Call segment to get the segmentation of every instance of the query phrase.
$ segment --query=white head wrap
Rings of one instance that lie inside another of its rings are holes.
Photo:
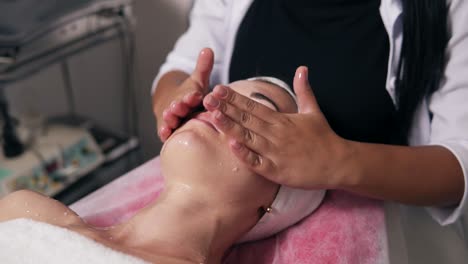
[[[293,91],[289,85],[283,81],[279,79],[274,77],[264,76],[258,76],[260,77],[255,77],[247,79],[249,81],[263,81],[274,84],[275,85],[281,88],[288,92],[289,95],[293,98],[297,106],[297,98]]]
[[[264,214],[263,216],[252,229],[239,240],[238,243],[257,240],[269,237],[295,224],[313,212],[321,203],[325,194],[325,190],[308,190],[292,188],[281,185],[275,199],[270,207],[271,211]],[[290,87],[283,81],[273,77],[267,77],[263,76],[247,79],[250,81],[265,81],[276,85],[282,88],[297,102],[297,98]]]

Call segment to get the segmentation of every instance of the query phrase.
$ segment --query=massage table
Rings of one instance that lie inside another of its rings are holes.
[[[342,191],[328,191],[322,204],[316,211],[295,225],[267,239],[235,245],[228,253],[223,263],[228,264],[240,263],[245,264],[306,264],[310,263],[319,264],[331,263],[336,264],[389,264],[383,205],[378,201],[361,197]],[[87,222],[98,227],[110,226],[129,219],[142,208],[152,202],[164,188],[164,180],[161,170],[159,156],[137,168],[75,203],[70,206],[75,211]]]

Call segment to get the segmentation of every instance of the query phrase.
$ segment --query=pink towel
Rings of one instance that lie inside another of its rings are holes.
[[[238,263],[247,264],[306,264],[310,263],[319,264],[385,264],[389,262],[388,258],[387,241],[383,207],[381,202],[357,196],[341,191],[329,191],[320,207],[312,214],[297,224],[270,238],[263,240],[234,246],[225,259],[224,264]],[[159,158],[155,158],[81,200],[71,206],[85,221],[96,226],[105,227],[127,220],[143,207],[155,199],[164,187],[164,182],[161,174]]]

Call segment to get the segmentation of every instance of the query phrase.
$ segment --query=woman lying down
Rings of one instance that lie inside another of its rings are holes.
[[[223,257],[231,246],[240,242],[256,240],[270,236],[297,222],[317,208],[323,197],[324,191],[305,191],[277,185],[250,171],[237,161],[228,147],[229,139],[212,125],[213,116],[208,112],[202,112],[195,115],[175,132],[162,148],[161,155],[162,172],[165,177],[165,189],[158,198],[128,221],[105,229],[90,226],[75,213],[59,202],[29,191],[18,191],[0,200],[0,259],[2,263],[160,263],[166,264],[199,263],[221,263]],[[298,112],[294,94],[286,84],[276,78],[260,77],[229,84],[232,89],[277,111],[291,113]]]

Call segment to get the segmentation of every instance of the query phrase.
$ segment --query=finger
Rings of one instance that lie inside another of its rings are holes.
[[[180,120],[178,117],[171,113],[169,109],[165,109],[163,113],[163,120],[169,128],[176,128],[179,124]]]
[[[194,92],[186,95],[185,95],[182,101],[190,107],[195,107],[199,106],[202,102],[203,98],[203,94],[201,92],[197,91]]]
[[[299,113],[305,113],[320,112],[320,109],[313,92],[308,79],[308,67],[302,66],[297,69],[295,74],[293,86],[294,86],[294,90],[297,96],[298,102]]]
[[[200,86],[204,88],[204,92],[208,90],[210,76],[213,68],[214,62],[214,55],[213,51],[209,48],[205,48],[200,52],[195,69],[191,76],[192,79],[197,82]]]
[[[213,112],[221,112],[214,115],[220,118],[225,116],[230,117],[228,118],[241,126],[258,133],[262,133],[269,132],[271,124],[256,116],[247,111],[243,111],[230,104],[217,100],[213,95],[209,94],[206,98],[206,102],[208,106],[218,105]],[[225,121],[224,120],[217,120],[219,121]]]
[[[171,104],[170,111],[173,114],[178,117],[186,117],[190,111],[190,109],[188,105],[182,102],[178,102]]]
[[[220,130],[224,133],[233,138],[237,141],[245,145],[249,148],[258,153],[268,153],[271,145],[267,139],[259,134],[235,122],[224,114],[218,110],[215,110],[214,115],[214,124],[218,130]]]
[[[260,155],[248,148],[244,145],[234,140],[230,140],[230,145],[231,149],[238,159],[240,160],[252,170],[258,174],[263,175],[270,175],[272,170],[272,163],[269,159],[265,157]]]
[[[162,142],[164,142],[169,138],[172,133],[172,130],[166,126],[163,126],[159,131],[159,136]]]
[[[240,94],[225,86],[217,85],[211,94],[205,97],[204,103],[207,110],[211,111],[215,109],[218,109],[227,115],[234,120],[239,121],[246,117],[242,115],[245,113],[249,113],[252,116],[254,116],[268,123],[273,123],[276,118],[277,112],[267,107],[266,106]],[[230,104],[231,108],[229,106]]]

